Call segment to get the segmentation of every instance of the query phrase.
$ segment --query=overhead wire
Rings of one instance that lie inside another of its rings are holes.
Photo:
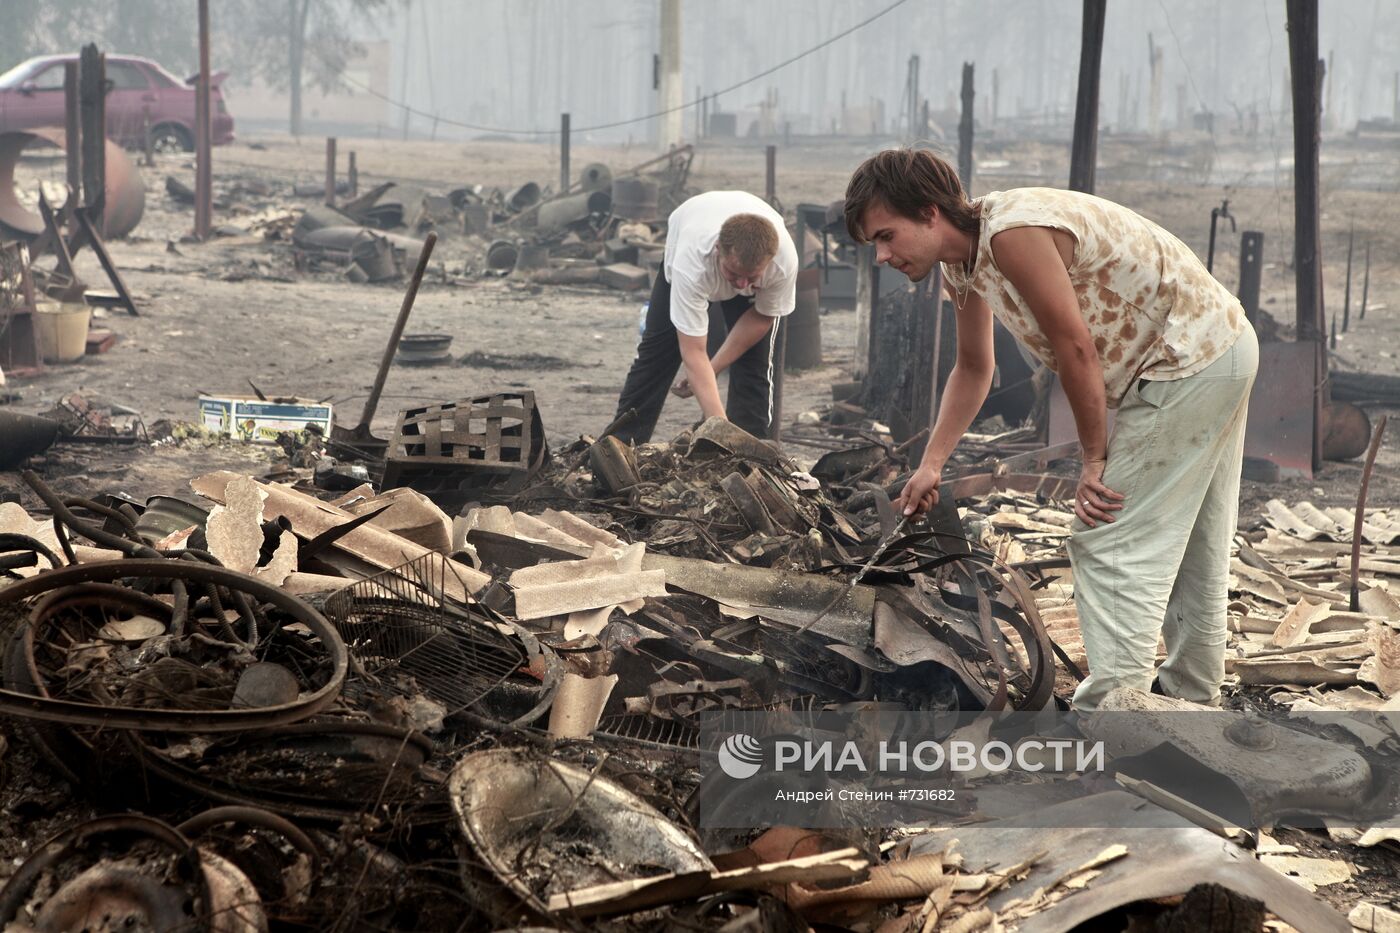
[[[409,114],[433,120],[444,125],[481,132],[509,135],[542,136],[559,134],[561,129],[521,129],[496,127],[455,120],[422,110],[383,94],[360,81],[342,73],[339,78],[351,86]],[[815,45],[749,77],[713,92],[716,95],[727,94],[770,75],[815,53],[867,26],[908,2],[908,0],[895,0],[890,5]],[[682,112],[698,105],[700,101],[690,100],[679,105],[658,110],[641,116],[591,125],[572,127],[571,132],[578,133],[604,130],[641,123],[676,112]]]

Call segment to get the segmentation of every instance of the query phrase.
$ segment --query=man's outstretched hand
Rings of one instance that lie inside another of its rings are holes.
[[[930,467],[920,466],[910,477],[894,504],[897,512],[901,515],[910,517],[924,514],[938,502],[939,495],[938,488],[941,478],[940,472]]]

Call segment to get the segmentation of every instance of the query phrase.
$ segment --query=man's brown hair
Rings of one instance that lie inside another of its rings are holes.
[[[752,272],[776,256],[779,244],[777,232],[770,221],[756,214],[740,213],[729,217],[720,228],[718,244],[722,252],[731,257],[747,271]]]
[[[877,153],[861,164],[852,175],[846,191],[844,213],[848,231],[858,243],[866,240],[860,225],[865,211],[875,202],[882,203],[895,213],[916,221],[927,222],[936,206],[958,230],[975,235],[979,229],[979,211],[968,199],[955,169],[945,160],[927,150],[891,149]]]

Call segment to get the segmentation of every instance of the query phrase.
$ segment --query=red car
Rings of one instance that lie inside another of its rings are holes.
[[[156,151],[193,150],[195,135],[195,75],[182,83],[158,64],[145,58],[107,54],[105,64],[108,89],[106,103],[106,135],[121,145],[134,148],[143,147],[147,125]],[[78,61],[77,54],[34,57],[0,75],[0,133],[44,126],[62,127],[65,122],[64,80],[65,63]],[[219,71],[211,76],[212,142],[216,145],[233,142],[233,118],[228,114],[219,85],[228,74]]]

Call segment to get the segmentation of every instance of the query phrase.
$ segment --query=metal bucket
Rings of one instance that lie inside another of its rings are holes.
[[[489,268],[495,270],[510,270],[515,266],[519,252],[517,244],[508,240],[498,240],[491,243],[487,250],[486,261]]]
[[[633,220],[657,220],[659,193],[659,188],[655,182],[639,178],[618,178],[612,182],[612,207],[615,216]]]
[[[521,246],[518,253],[514,269],[519,272],[528,271],[547,267],[549,263],[550,253],[549,247],[535,244]]]

